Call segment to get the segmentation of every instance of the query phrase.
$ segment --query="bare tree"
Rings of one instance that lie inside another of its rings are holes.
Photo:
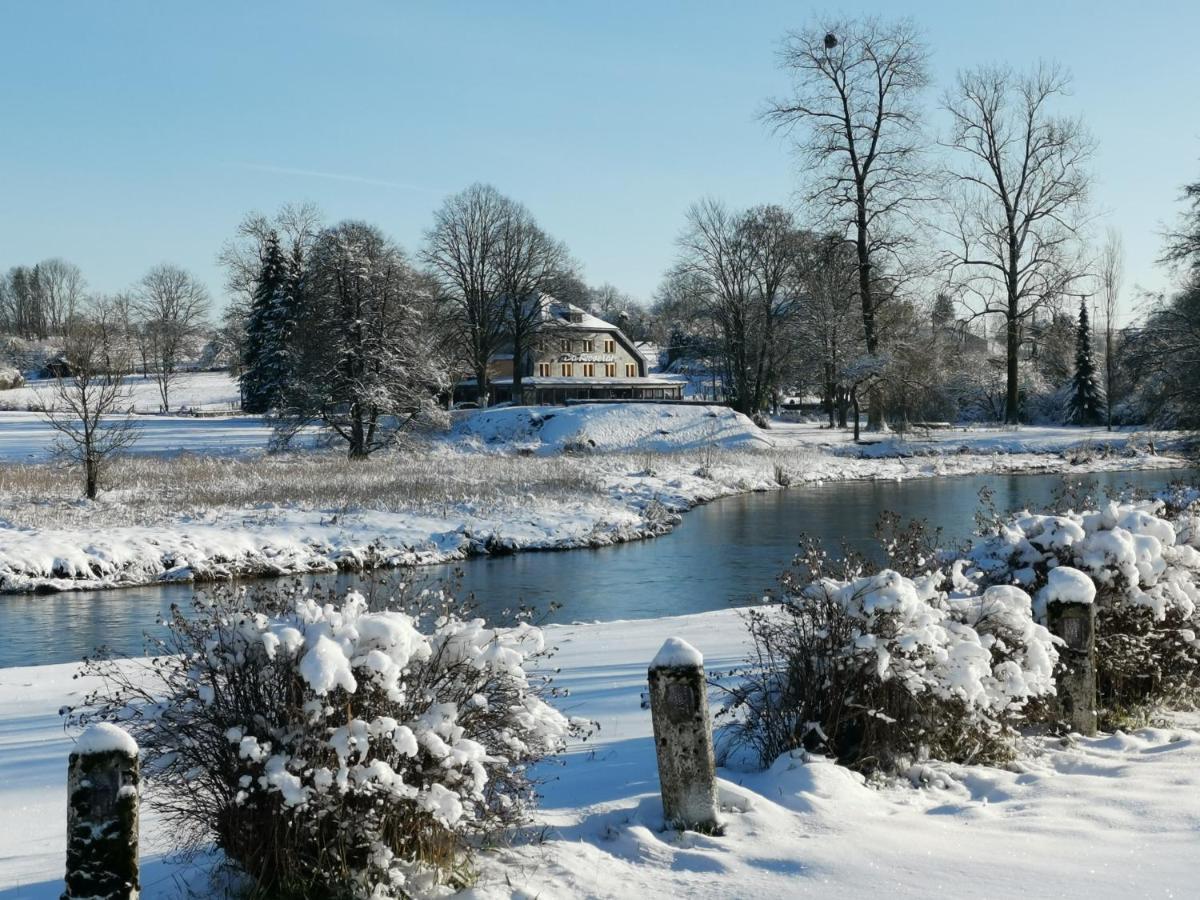
[[[170,391],[177,378],[188,344],[205,322],[210,306],[209,296],[205,286],[180,267],[164,264],[151,269],[143,278],[136,289],[134,301],[145,346],[145,357],[158,386],[163,412],[169,410]]]
[[[788,35],[782,54],[783,65],[793,76],[792,96],[771,102],[765,117],[779,129],[798,132],[797,147],[810,179],[806,199],[818,213],[817,228],[844,234],[855,249],[863,332],[868,355],[877,356],[882,348],[876,308],[887,296],[880,281],[913,239],[905,222],[924,183],[920,96],[928,82],[927,65],[928,52],[916,28],[909,22],[887,23],[874,19],[824,22]],[[868,428],[883,427],[882,396],[872,383],[867,384],[869,396]]]
[[[507,210],[507,200],[492,186],[475,184],[458,194],[449,197],[435,214],[434,225],[426,234],[426,247],[421,258],[430,268],[437,282],[440,296],[452,313],[444,318],[455,331],[454,343],[461,365],[475,376],[478,404],[485,406],[488,398],[489,363],[506,341],[505,330],[504,299],[498,287],[496,260]]]
[[[1123,242],[1119,231],[1113,228],[1107,230],[1106,241],[1102,249],[1100,263],[1101,301],[1104,318],[1105,349],[1104,366],[1107,430],[1112,431],[1115,392],[1116,353],[1115,348],[1115,327],[1124,272],[1124,255]]]
[[[512,396],[514,401],[520,402],[524,371],[523,362],[525,355],[541,333],[552,327],[552,320],[545,313],[541,297],[555,281],[558,273],[571,268],[566,246],[541,230],[525,206],[503,197],[503,211],[498,229],[498,239],[492,263],[495,269],[494,283],[502,304],[501,309],[504,333],[512,345],[513,361]]]
[[[1011,424],[1019,423],[1019,357],[1024,323],[1041,309],[1055,305],[1088,270],[1078,247],[1080,231],[1085,223],[1090,180],[1086,167],[1094,146],[1081,120],[1054,115],[1049,106],[1067,91],[1070,78],[1057,66],[1044,64],[1024,77],[1005,67],[986,67],[961,73],[943,102],[953,121],[949,146],[956,151],[957,164],[949,171],[952,225],[946,229],[954,242],[948,253],[948,271],[964,302],[976,316],[998,315],[1005,321],[1007,385],[1005,420]]]
[[[46,404],[44,417],[59,436],[56,446],[57,454],[81,465],[84,471],[85,494],[88,499],[95,499],[107,468],[114,458],[136,441],[139,431],[134,421],[128,413],[132,400],[124,380],[131,362],[118,328],[99,311],[96,318],[82,320],[72,317],[65,336],[64,358],[68,371],[55,379],[50,402]]]
[[[850,402],[850,389],[841,376],[849,362],[862,356],[865,351],[861,337],[861,316],[856,317],[857,275],[853,251],[839,235],[812,236],[803,243],[803,257],[796,274],[804,301],[799,310],[800,324],[798,331],[801,351],[810,368],[816,371],[815,381],[820,383],[830,427],[847,427]]]
[[[688,211],[688,224],[679,239],[680,257],[672,281],[692,293],[699,314],[708,319],[718,346],[725,389],[735,409],[751,416],[765,410],[778,384],[780,342],[798,309],[791,276],[798,259],[798,232],[789,213],[777,207],[761,207],[736,214],[715,200],[704,200]]]
[[[1172,266],[1185,266],[1194,273],[1200,272],[1200,180],[1184,186],[1183,200],[1190,206],[1180,216],[1178,228],[1167,233],[1165,246],[1160,260]]]
[[[51,258],[41,262],[38,266],[44,314],[48,329],[53,333],[63,333],[84,303],[86,284],[79,267],[60,258]]]
[[[270,236],[274,232],[281,247],[293,260],[305,258],[321,231],[322,212],[313,203],[286,204],[271,218],[256,212],[248,214],[239,224],[235,238],[226,242],[218,255],[218,261],[226,270],[226,288],[235,300],[235,305],[248,307],[259,276]]]

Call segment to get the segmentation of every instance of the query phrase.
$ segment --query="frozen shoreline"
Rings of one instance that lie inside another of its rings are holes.
[[[471,509],[469,504],[452,505],[443,516],[426,512],[295,508],[241,508],[192,511],[173,522],[111,528],[102,531],[0,527],[0,594],[102,589],[172,582],[199,582],[444,563],[478,556],[597,547],[656,537],[672,530],[688,510],[713,500],[744,493],[779,490],[777,465],[791,487],[863,480],[897,480],[981,474],[1062,474],[1184,467],[1187,460],[1154,456],[1095,458],[1078,464],[1052,453],[949,454],[912,457],[850,458],[806,451],[769,455],[757,452],[726,454],[702,476],[695,460],[634,454],[579,456],[606,487],[603,496],[564,496],[558,501],[493,510]],[[635,469],[650,462],[656,470]]]

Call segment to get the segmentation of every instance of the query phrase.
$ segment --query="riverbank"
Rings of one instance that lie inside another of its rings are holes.
[[[914,769],[909,779],[868,786],[859,777],[826,761],[784,758],[766,772],[718,771],[728,830],[720,839],[663,831],[649,712],[641,707],[647,664],[667,636],[683,637],[703,652],[710,674],[726,671],[744,658],[746,637],[735,609],[690,616],[545,628],[558,684],[567,694],[554,700],[564,712],[596,720],[602,727],[587,743],[572,746],[561,763],[543,768],[542,801],[529,828],[509,844],[481,854],[477,884],[461,896],[484,900],[512,897],[788,897],[1069,896],[1104,898],[1190,895],[1200,811],[1200,718],[1178,713],[1160,727],[1070,742],[1031,738],[1010,770],[933,763]],[[57,708],[76,701],[92,685],[74,678],[75,665],[0,669],[0,801],[7,814],[0,822],[0,900],[46,900],[60,895],[65,848],[65,773],[73,736],[63,731]],[[142,820],[143,898],[212,895],[213,854],[187,861],[170,855],[169,835],[150,812]]]
[[[813,428],[759,432],[726,409],[705,420],[682,420],[670,431],[658,420],[633,434],[599,430],[611,443],[579,451],[580,433],[566,430],[534,452],[526,438],[509,433],[491,441],[461,434],[352,464],[333,452],[228,457],[180,455],[131,457],[113,474],[114,489],[93,503],[79,501],[74,471],[50,466],[0,466],[0,593],[25,593],[112,588],[167,582],[196,582],[441,563],[490,554],[600,547],[669,533],[687,509],[733,494],[853,480],[898,480],[972,474],[1055,473],[1070,474],[1187,466],[1179,457],[1151,455],[1144,439],[1114,434],[1110,446],[1056,435],[1061,451],[1021,452],[1020,433],[1004,435],[1004,449],[973,450],[961,439],[942,443],[890,442],[890,456],[870,445],[869,456],[850,456],[844,447],[816,444]]]

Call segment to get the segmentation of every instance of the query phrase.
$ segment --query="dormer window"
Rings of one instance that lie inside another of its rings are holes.
[[[583,321],[583,311],[573,310],[569,314],[569,321],[573,324],[581,324]]]

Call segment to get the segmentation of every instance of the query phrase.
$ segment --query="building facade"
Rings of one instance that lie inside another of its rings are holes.
[[[617,326],[591,315],[578,307],[543,296],[540,301],[542,318],[529,350],[518,361],[511,352],[494,357],[490,372],[490,403],[510,402],[533,405],[562,404],[570,400],[682,400],[681,380],[651,374],[649,361]],[[473,380],[459,387],[463,399],[473,399],[475,391]],[[522,376],[519,391],[514,387],[514,372],[518,366]]]

